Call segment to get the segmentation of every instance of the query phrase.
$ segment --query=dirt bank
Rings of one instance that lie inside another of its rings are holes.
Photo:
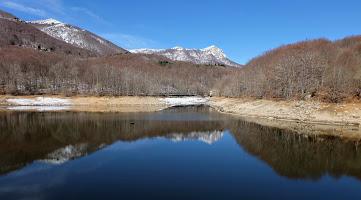
[[[56,95],[50,96],[49,94],[44,96],[0,96],[0,111],[39,111],[43,112],[52,111],[50,112],[59,111],[93,112],[152,112],[162,110],[174,106],[181,106],[202,105],[207,104],[210,98],[196,97],[168,97],[170,98],[162,97],[85,97],[79,96],[71,97],[67,97]]]
[[[68,111],[91,112],[151,112],[158,111],[164,109],[168,107],[165,103],[161,101],[156,97],[75,97],[53,96],[0,96],[0,110],[3,111]]]
[[[268,126],[291,130],[296,133],[302,134],[306,136],[312,136],[339,137],[354,140],[361,141],[361,132],[360,128],[361,120],[361,103],[351,103],[333,104],[310,101],[281,101],[261,100],[241,98],[211,98],[209,105],[220,112],[234,115],[243,118],[244,120],[254,122],[266,126]]]
[[[221,112],[250,117],[262,118],[274,120],[282,120],[303,122],[321,124],[344,125],[352,125],[359,126],[361,122],[361,103],[350,103],[334,104],[311,101],[282,101],[260,100],[251,99],[231,98],[212,98],[209,103],[210,106]]]
[[[107,112],[147,112],[158,111],[172,106],[195,105],[205,104],[210,106],[221,112],[245,117],[249,117],[261,119],[303,122],[314,124],[339,125],[344,125],[359,126],[361,123],[361,103],[354,103],[332,104],[313,101],[283,101],[261,100],[241,98],[221,98],[217,97],[213,98],[189,97],[172,98],[150,97],[86,97],[78,96],[74,97],[54,96],[0,96],[0,105],[3,110],[28,110],[34,108],[47,108],[56,110],[62,108],[72,111]]]

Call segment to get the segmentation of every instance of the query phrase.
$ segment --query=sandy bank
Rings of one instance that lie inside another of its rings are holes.
[[[38,111],[42,112],[57,111],[95,112],[152,112],[162,110],[174,106],[186,106],[207,104],[209,99],[200,97],[181,97],[177,98],[153,97],[75,97],[53,96],[0,96],[0,111]]]
[[[75,97],[53,96],[0,96],[0,101],[1,111],[67,111],[90,112],[152,112],[161,110],[166,108],[169,106],[167,104],[161,101],[156,97]]]
[[[235,98],[212,98],[209,105],[221,112],[239,115],[241,116],[261,118],[276,120],[282,120],[303,122],[321,124],[346,125],[352,125],[359,126],[361,122],[361,103],[350,103],[334,104],[311,101],[282,101],[260,100]]]
[[[244,120],[254,122],[266,126],[276,127],[282,129],[287,129],[293,132],[309,136],[341,137],[341,138],[361,141],[361,132],[360,128],[361,120],[361,103],[351,103],[333,104],[310,101],[281,101],[261,100],[237,98],[211,98],[208,104],[220,112],[234,115],[243,118]]]

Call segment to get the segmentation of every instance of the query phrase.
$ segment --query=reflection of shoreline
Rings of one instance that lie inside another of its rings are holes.
[[[229,130],[241,148],[268,164],[280,175],[290,178],[301,179],[317,179],[327,174],[336,177],[347,175],[361,179],[361,149],[355,141],[342,140],[336,137],[325,137],[296,134],[293,131],[258,125],[208,111],[196,110],[182,108],[178,110],[173,109],[164,113],[132,114],[67,113],[9,113],[0,115],[0,174],[5,174],[22,168],[27,165],[39,160],[46,163],[59,164],[82,157],[112,144],[118,141],[131,142],[149,138],[165,138],[175,141],[200,141],[210,144],[222,139],[224,132],[214,130]]]
[[[250,154],[258,158],[274,169],[275,172],[282,176],[293,179],[304,179],[317,180],[326,175],[329,175],[333,177],[350,176],[361,180],[361,148],[358,147],[359,143],[356,141],[342,140],[336,136],[335,137],[327,136],[315,136],[296,134],[292,131],[262,126],[257,124],[239,121],[237,125],[232,127],[231,132],[237,131],[237,134],[233,134],[238,144],[246,151]]]
[[[110,145],[117,141],[136,141],[141,139],[163,137],[169,133],[175,132],[179,133],[202,132],[208,132],[216,130],[222,130],[222,124],[220,120],[215,120],[219,115],[214,115],[211,121],[206,120],[208,117],[207,109],[201,108],[186,108],[184,112],[188,115],[179,115],[188,117],[190,112],[197,117],[192,120],[181,119],[178,115],[181,112],[175,112],[174,110],[164,111],[166,120],[162,119],[163,112],[155,113],[130,113],[126,114],[104,113],[65,113],[61,112],[57,113],[40,113],[32,112],[0,113],[0,174],[5,174],[12,171],[17,170],[35,161],[39,161],[58,164],[75,159],[93,152]],[[177,116],[173,121],[171,115]]]

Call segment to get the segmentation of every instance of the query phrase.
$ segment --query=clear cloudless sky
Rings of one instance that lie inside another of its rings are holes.
[[[188,48],[203,48],[213,44],[223,49],[230,58],[240,63],[244,63],[270,49],[286,44],[302,40],[319,38],[338,39],[348,36],[361,34],[361,0],[355,0],[225,0],[0,0],[0,8],[12,13],[26,20],[53,18],[82,27],[102,36],[127,49],[142,48],[170,48],[176,46],[180,46]]]

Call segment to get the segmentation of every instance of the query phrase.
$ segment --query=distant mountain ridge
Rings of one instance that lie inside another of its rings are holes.
[[[128,50],[132,53],[147,54],[154,54],[166,57],[172,60],[179,61],[183,61],[192,62],[197,64],[220,65],[225,65],[235,67],[241,67],[243,66],[229,59],[226,55],[223,50],[213,45],[203,49],[189,49],[181,47],[176,47],[169,49],[138,49]]]
[[[64,23],[54,19],[50,18],[50,19],[31,21],[27,22],[43,32],[59,40],[63,41],[76,47],[88,50],[96,53],[103,56],[106,55],[112,55],[117,54],[128,53],[128,51],[124,49],[119,47],[111,42],[100,37],[95,34],[88,31],[72,25]]]

